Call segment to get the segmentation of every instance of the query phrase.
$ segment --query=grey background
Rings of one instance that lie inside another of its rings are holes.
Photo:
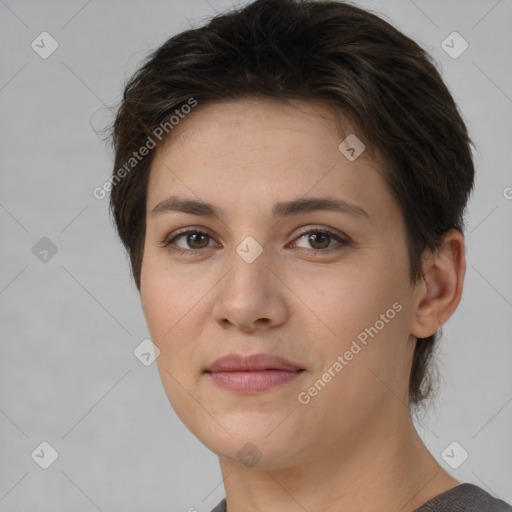
[[[2,247],[0,269],[1,344],[0,373],[0,511],[94,510],[117,511],[209,510],[225,495],[217,458],[192,436],[177,418],[164,393],[155,364],[146,367],[135,358],[132,350],[148,335],[135,286],[130,281],[127,260],[110,224],[106,200],[96,200],[91,193],[110,176],[112,155],[94,131],[110,120],[103,105],[112,106],[119,100],[123,84],[147,53],[172,35],[202,21],[232,3],[210,0],[129,2],[0,0],[0,118],[1,168],[0,213]],[[463,113],[476,146],[477,184],[467,216],[468,267],[462,303],[445,327],[439,358],[442,378],[438,398],[418,423],[418,430],[435,457],[459,480],[471,482],[512,503],[512,337],[512,245],[510,235],[512,180],[509,161],[512,111],[512,79],[510,71],[512,1],[381,0],[357,2],[378,12],[433,54]],[[48,469],[39,468],[30,455],[42,441],[48,441],[60,455]],[[51,56],[43,60],[30,46],[42,31],[48,31],[60,46]],[[461,56],[453,60],[440,46],[451,32],[458,31],[470,45]],[[457,469],[451,469],[440,455],[455,440],[469,452],[469,458]],[[58,251],[44,263],[32,251],[42,237],[49,238]]]

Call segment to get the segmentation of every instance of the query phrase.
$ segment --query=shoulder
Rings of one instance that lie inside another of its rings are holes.
[[[479,487],[472,484],[465,483],[437,496],[420,507],[414,512],[512,512],[512,507],[503,501],[495,498]],[[226,500],[225,498],[210,512],[226,512]]]
[[[503,501],[494,497],[476,485],[464,483],[433,498],[416,510],[415,512],[512,512],[512,507]]]

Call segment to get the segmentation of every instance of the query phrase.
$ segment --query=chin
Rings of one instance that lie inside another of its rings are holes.
[[[236,436],[228,442],[217,443],[214,441],[208,444],[202,443],[213,452],[222,459],[228,460],[245,467],[250,468],[263,470],[280,469],[290,466],[295,455],[297,447],[288,446],[281,443],[270,442],[263,436],[261,440],[257,440],[249,441],[243,438]]]
[[[217,416],[216,420],[202,418],[199,423],[189,422],[186,426],[199,441],[211,451],[221,458],[255,469],[277,469],[292,464],[298,453],[303,447],[297,444],[301,438],[296,433],[289,430],[290,425],[281,425],[276,428],[283,419],[269,418],[259,421],[256,413],[246,413],[241,419],[242,413],[238,413],[236,418],[230,419],[226,416]],[[302,443],[306,443],[306,439],[302,438]]]

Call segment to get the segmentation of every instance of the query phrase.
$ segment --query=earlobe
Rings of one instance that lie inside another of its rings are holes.
[[[413,323],[411,327],[411,334],[417,338],[425,338],[434,334],[448,319],[454,312],[461,299],[465,269],[464,236],[458,231],[453,229],[446,233],[440,246],[434,253],[428,253],[424,258],[424,268],[423,281],[418,288],[417,301]]]

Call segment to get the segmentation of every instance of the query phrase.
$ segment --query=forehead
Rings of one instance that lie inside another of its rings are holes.
[[[149,210],[170,195],[194,197],[227,209],[233,208],[239,211],[260,210],[264,204],[270,209],[275,202],[297,197],[333,195],[360,206],[371,214],[380,215],[379,209],[389,210],[394,202],[379,172],[379,163],[365,150],[352,162],[338,147],[347,136],[357,136],[352,126],[326,104],[315,101],[285,103],[275,100],[250,98],[200,104],[174,128],[165,144],[159,148],[152,163],[147,204]],[[358,140],[364,141],[364,136],[359,134]]]
[[[206,101],[200,104],[188,115],[183,117],[174,128],[160,149],[160,153],[170,146],[189,143],[191,138],[195,144],[199,139],[210,139],[216,134],[220,140],[229,133],[231,137],[218,147],[219,151],[226,151],[229,147],[229,141],[233,141],[232,136],[236,136],[236,140],[248,143],[257,135],[261,140],[266,134],[271,140],[278,132],[281,138],[290,135],[290,140],[301,135],[306,136],[328,134],[336,140],[342,141],[346,136],[355,131],[347,118],[327,103],[319,100],[289,100],[285,101],[261,97],[250,97],[241,99]]]

